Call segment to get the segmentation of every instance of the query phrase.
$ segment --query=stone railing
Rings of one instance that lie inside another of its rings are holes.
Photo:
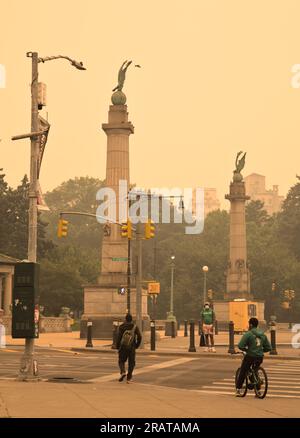
[[[39,329],[40,333],[57,333],[72,332],[71,325],[73,321],[69,316],[61,317],[45,317],[41,316],[40,318]],[[0,321],[5,327],[6,335],[11,335],[11,316],[1,316]]]
[[[52,333],[67,332],[71,332],[71,324],[73,321],[71,318],[67,316],[63,317],[43,317],[43,315],[40,319],[40,333]]]

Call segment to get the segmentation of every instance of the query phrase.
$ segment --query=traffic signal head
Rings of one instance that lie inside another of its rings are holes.
[[[127,237],[129,239],[133,238],[132,237],[132,222],[129,220],[127,220],[127,222],[122,223],[121,228],[121,236],[123,237]]]
[[[276,289],[276,284],[274,281],[272,284],[272,291],[275,291]]]
[[[60,239],[61,237],[65,237],[67,236],[68,226],[68,221],[65,220],[61,218],[60,220],[59,218],[58,227],[57,235]]]
[[[153,238],[155,235],[155,226],[152,220],[149,219],[145,224],[145,238],[148,239]]]
[[[209,289],[207,293],[207,295],[208,299],[212,300],[213,298],[213,290],[211,289]]]

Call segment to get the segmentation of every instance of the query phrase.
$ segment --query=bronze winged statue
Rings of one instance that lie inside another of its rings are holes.
[[[239,160],[239,158],[243,153],[243,151],[239,151],[236,157],[236,163],[235,161],[236,168],[234,172],[235,173],[241,173],[241,172],[245,165],[246,151],[244,154]]]
[[[126,72],[129,66],[131,65],[132,61],[128,61],[126,60],[121,66],[119,70],[118,77],[118,85],[111,91],[122,91],[124,84],[125,80]]]

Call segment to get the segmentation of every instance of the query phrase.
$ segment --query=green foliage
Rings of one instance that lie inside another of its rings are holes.
[[[286,198],[283,203],[282,211],[279,215],[279,226],[280,236],[281,240],[285,242],[298,259],[300,261],[300,182],[298,182],[290,189]]]

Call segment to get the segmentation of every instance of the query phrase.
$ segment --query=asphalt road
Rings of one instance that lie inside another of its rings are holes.
[[[214,394],[232,394],[234,390],[234,373],[240,363],[240,359],[228,359],[213,357],[194,358],[190,357],[171,357],[154,354],[150,355],[137,355],[137,364],[134,376],[134,381],[139,384],[179,388]],[[117,353],[75,353],[68,350],[37,347],[36,352],[38,360],[40,377],[44,380],[56,378],[65,382],[64,378],[72,378],[84,383],[99,382],[114,382],[118,385],[127,384],[117,382],[119,373],[117,363]],[[300,398],[300,361],[270,361],[264,365],[269,377],[269,397]],[[10,347],[6,349],[0,349],[0,379],[13,379],[17,376],[21,355],[23,351],[23,347]]]

